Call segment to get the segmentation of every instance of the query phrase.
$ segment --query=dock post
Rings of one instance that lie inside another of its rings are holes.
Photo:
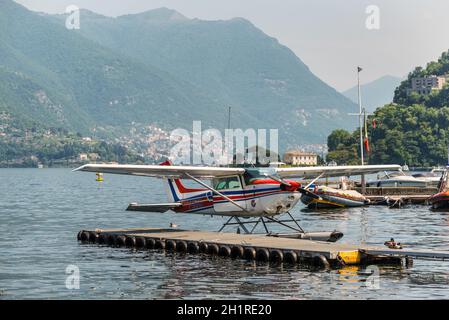
[[[361,176],[361,194],[364,195],[366,194],[366,189],[365,176],[363,173]]]

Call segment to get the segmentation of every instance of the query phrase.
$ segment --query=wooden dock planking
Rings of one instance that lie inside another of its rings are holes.
[[[323,255],[329,259],[337,259],[338,252],[345,251],[358,251],[357,247],[341,244],[314,241],[274,237],[258,234],[239,234],[218,232],[192,231],[182,231],[163,233],[148,233],[128,234],[132,236],[157,237],[161,239],[166,239],[190,241],[201,241],[209,243],[214,243],[218,245],[226,245],[230,246],[237,245],[258,248],[276,249],[285,250],[291,250],[300,252],[303,257],[313,257],[319,255]]]

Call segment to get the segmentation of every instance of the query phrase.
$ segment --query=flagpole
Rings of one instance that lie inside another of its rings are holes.
[[[228,109],[228,129],[231,129],[231,106],[229,106]]]
[[[364,165],[364,159],[363,140],[363,136],[362,117],[362,106],[361,97],[360,78],[360,71],[362,71],[362,69],[359,65],[357,68],[357,76],[358,90],[358,94],[359,114],[359,119],[360,139],[360,147],[361,161],[361,165]]]
[[[227,127],[229,133],[230,132],[231,126],[231,106],[228,106],[228,123]],[[229,145],[225,147],[228,149],[227,152],[229,152],[230,151],[232,156],[232,164],[234,164],[233,153],[233,149],[232,151],[228,150],[232,148],[230,148],[232,145],[232,141],[228,141]],[[230,166],[229,159],[229,154],[227,154],[228,160],[227,158],[228,163],[228,167]]]
[[[357,73],[358,93],[359,113],[359,118],[360,138],[360,144],[361,164],[363,167],[364,163],[364,152],[363,147],[364,149],[363,140],[363,135],[362,118],[363,114],[362,113],[362,103],[361,98],[360,77],[360,73],[362,69],[359,65],[357,68]],[[361,174],[361,194],[363,195],[367,194],[366,193],[365,174]]]

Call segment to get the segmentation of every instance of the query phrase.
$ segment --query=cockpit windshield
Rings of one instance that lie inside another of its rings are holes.
[[[251,184],[254,180],[261,179],[266,179],[268,174],[269,175],[273,175],[274,174],[272,169],[270,168],[249,168],[251,169],[246,169],[246,170],[243,176],[245,181],[246,186],[247,185]]]

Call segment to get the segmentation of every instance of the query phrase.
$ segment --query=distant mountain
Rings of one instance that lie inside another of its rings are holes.
[[[361,86],[361,90],[362,102],[363,106],[365,106],[367,111],[372,112],[377,108],[385,105],[392,102],[395,90],[401,83],[402,79],[394,76],[387,75],[368,83]],[[358,103],[358,92],[357,85],[341,93],[356,103]]]
[[[84,36],[104,46],[133,58],[146,65],[154,65],[208,93],[222,111],[228,105],[233,106],[233,112],[240,112],[254,118],[248,122],[246,116],[240,119],[238,114],[233,115],[233,125],[243,127],[281,128],[281,134],[291,142],[322,142],[329,127],[339,126],[348,127],[346,114],[355,108],[354,104],[312,74],[307,66],[288,48],[279,44],[277,40],[268,36],[244,19],[237,18],[226,21],[204,21],[196,19],[188,19],[176,11],[162,8],[138,14],[127,15],[116,18],[105,17],[85,10],[81,12],[83,27],[78,31]],[[61,23],[65,16],[59,16]],[[315,130],[318,126],[321,130]]]
[[[123,132],[135,122],[144,124],[155,123],[167,129],[178,127],[190,128],[193,120],[202,120],[204,127],[225,128],[227,106],[232,106],[232,126],[243,128],[279,128],[281,147],[305,143],[323,143],[328,134],[335,128],[353,128],[352,122],[347,121],[347,113],[356,110],[356,105],[312,74],[306,65],[290,50],[262,32],[246,20],[239,18],[223,21],[204,21],[187,18],[175,11],[163,8],[117,18],[105,17],[85,10],[81,11],[81,30],[66,30],[64,15],[49,15],[32,12],[10,0],[0,0],[0,108],[19,118],[32,118],[48,125],[73,129],[82,133],[99,132],[106,136]]]
[[[9,0],[0,0],[0,80],[1,108],[20,118],[33,118],[53,127],[63,127],[86,133],[97,127],[105,127],[120,128],[134,121],[176,124],[195,119],[211,121],[215,126],[220,124],[221,111],[209,107],[215,102],[190,84],[176,79],[167,73],[149,65],[145,65],[126,56],[121,55],[90,40],[56,22],[48,16],[30,12],[23,7]],[[205,113],[211,118],[204,118]]]

